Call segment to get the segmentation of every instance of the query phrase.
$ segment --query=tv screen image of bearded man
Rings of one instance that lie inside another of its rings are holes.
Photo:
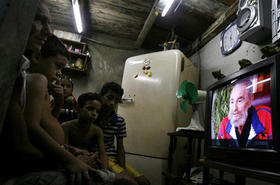
[[[271,117],[270,74],[268,70],[239,80],[233,81],[225,86],[214,91],[212,101],[211,126],[211,131],[212,145],[219,146],[237,148],[256,148],[273,149],[273,139]]]

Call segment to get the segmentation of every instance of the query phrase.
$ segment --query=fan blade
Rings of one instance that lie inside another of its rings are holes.
[[[180,106],[181,110],[185,113],[187,113],[187,109],[189,101],[187,100],[186,100],[182,102],[181,101]]]
[[[186,89],[187,97],[189,98],[190,102],[191,103],[195,103],[197,100],[198,94],[197,89],[193,83],[189,82],[186,84]]]
[[[186,97],[187,93],[186,91],[186,87],[188,82],[185,80],[181,83],[181,84],[176,93],[177,98],[182,98]]]

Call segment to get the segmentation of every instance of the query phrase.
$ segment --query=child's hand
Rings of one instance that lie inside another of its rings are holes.
[[[63,147],[64,145],[65,149],[71,153],[76,156],[81,155],[86,155],[88,156],[94,154],[90,152],[89,152],[86,150],[81,149],[74,147],[70,145],[64,144]]]
[[[98,158],[97,154],[94,153],[93,155],[93,153],[89,155],[81,155],[77,156],[79,159],[87,164],[91,167],[96,169],[100,169],[101,167],[101,162]]]
[[[80,160],[76,158],[73,160],[65,166],[69,174],[69,179],[70,185],[76,185],[89,184],[91,180],[89,179],[92,179],[97,182],[102,182],[104,181],[102,177],[97,171],[86,164]]]
[[[75,148],[75,151],[74,149],[73,154],[76,156],[81,155],[88,156],[92,154],[86,150]]]
[[[49,93],[54,97],[55,103],[56,104],[63,104],[64,98],[64,93],[63,88],[60,83],[60,80],[57,80],[52,83],[51,84],[49,87]]]

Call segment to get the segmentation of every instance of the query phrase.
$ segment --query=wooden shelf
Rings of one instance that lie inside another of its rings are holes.
[[[85,45],[86,45],[86,43],[72,40],[61,38],[59,38],[63,41],[70,42],[74,43],[73,42],[78,44]]]
[[[86,44],[87,43],[75,41],[62,38],[61,37],[62,42],[66,45],[68,52],[70,56],[68,66],[74,66],[72,65],[84,67],[81,69],[74,67],[67,67],[62,70],[63,73],[69,76],[73,75],[77,74],[75,75],[87,74],[87,70],[88,66],[87,67],[89,60],[90,56],[86,54],[88,52]],[[79,50],[79,52],[75,52],[75,50]]]
[[[80,71],[81,72],[85,72],[87,70],[85,69],[81,69],[69,67],[65,67],[64,69],[71,70]]]
[[[72,51],[67,51],[70,53],[76,55],[88,57],[90,56],[85,54]]]
[[[81,69],[69,67],[65,67],[62,71],[62,73],[67,74],[65,75],[70,75],[71,77],[72,74],[85,75],[87,74],[87,70],[85,69],[81,70]]]

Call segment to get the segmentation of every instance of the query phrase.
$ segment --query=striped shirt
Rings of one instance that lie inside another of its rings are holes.
[[[114,114],[110,123],[107,124],[103,129],[104,135],[104,139],[105,149],[108,156],[112,158],[116,158],[117,154],[117,153],[114,142],[114,137],[116,136],[117,140],[119,137],[120,139],[126,137],[126,126],[125,119],[117,114]]]

